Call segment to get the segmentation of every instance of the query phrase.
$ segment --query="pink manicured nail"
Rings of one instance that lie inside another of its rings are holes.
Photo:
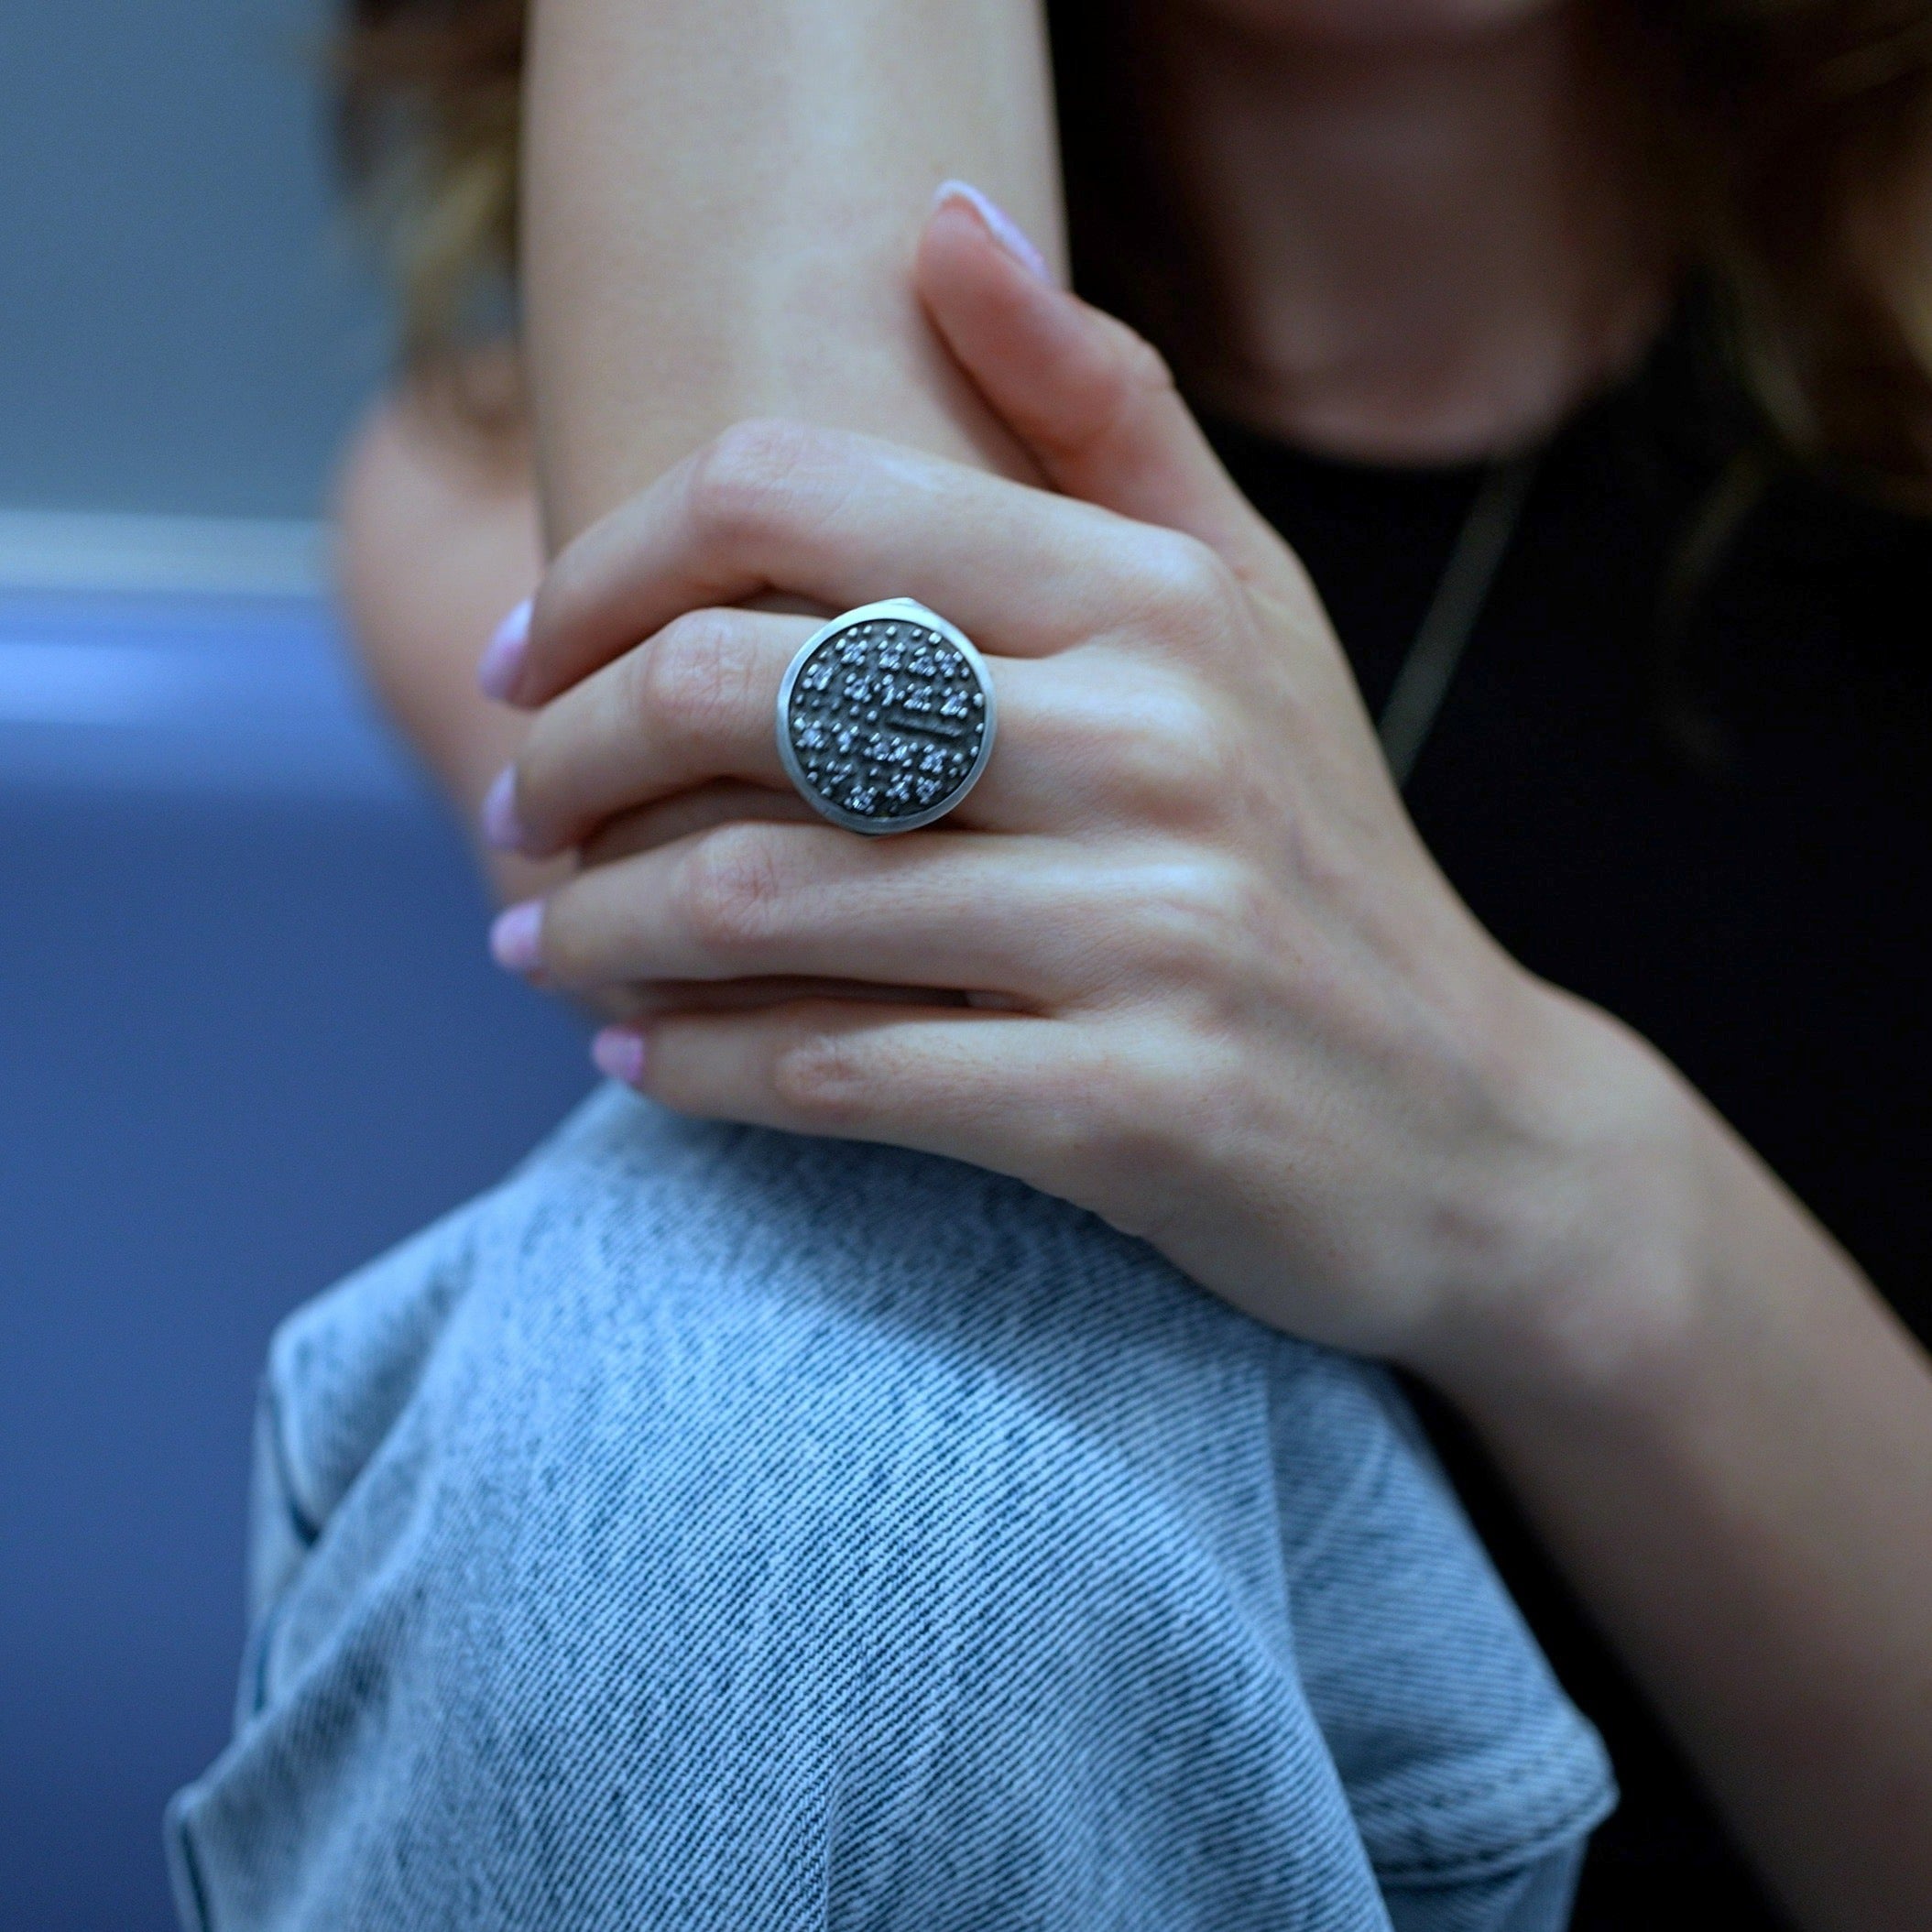
[[[1039,279],[1052,283],[1055,279],[1044,257],[1019,224],[983,191],[961,180],[947,180],[936,191],[933,204],[935,209],[951,201],[964,202],[974,210],[994,240]]]
[[[526,657],[532,607],[532,600],[525,599],[504,618],[484,651],[477,669],[477,682],[486,695],[500,702],[507,701],[519,679]]]
[[[516,810],[516,773],[513,765],[500,772],[491,785],[480,807],[479,819],[485,842],[490,848],[501,852],[516,852],[523,849],[526,835]]]
[[[530,901],[513,905],[497,915],[489,933],[489,949],[496,962],[507,971],[521,974],[535,972],[540,966],[543,904],[541,901]]]
[[[628,1029],[616,1026],[604,1029],[594,1038],[591,1053],[594,1064],[607,1077],[626,1085],[636,1086],[641,1079],[645,1063],[645,1047],[641,1035]]]

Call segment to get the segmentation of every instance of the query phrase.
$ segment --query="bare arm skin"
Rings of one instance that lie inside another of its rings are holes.
[[[1574,1196],[1583,1214],[1545,1261],[1555,1284],[1545,1318],[1472,1325],[1440,1361],[1418,1360],[1475,1421],[1559,1561],[1702,1773],[1735,1834],[1802,1925],[1816,1928],[1932,1927],[1932,1369],[1925,1353],[1846,1256],[1719,1118],[1643,1042],[1580,1010],[1570,1030]]]
[[[475,675],[482,646],[506,612],[536,589],[544,563],[526,437],[510,428],[486,431],[453,417],[447,403],[403,390],[384,400],[362,424],[345,458],[336,501],[337,573],[351,632],[370,681],[470,826],[487,785],[523,739],[523,720],[484,699]],[[512,855],[490,854],[487,861],[494,883],[506,897],[533,890],[568,868],[539,868]]]
[[[936,186],[952,176],[972,180],[1007,205],[1056,261],[1062,249],[1049,87],[1039,0],[539,0],[528,99],[525,285],[542,496],[553,548],[737,419],[778,411],[1011,470],[1020,459],[919,315],[909,272],[921,219]]]

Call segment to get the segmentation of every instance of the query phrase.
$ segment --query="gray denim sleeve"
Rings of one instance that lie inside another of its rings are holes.
[[[1043,1924],[1060,1932],[1390,1932],[1385,1894],[1421,1913],[1403,1931],[1524,1932],[1510,1916],[1525,1867],[1579,1842],[1604,1789],[1588,1731],[1560,1699],[1386,1384],[1361,1364],[1275,1337],[1193,1288],[1147,1248],[1015,1183],[918,1156],[680,1121],[613,1090],[594,1102],[511,1183],[289,1320],[274,1344],[257,1545],[257,1642],[236,1738],[169,1808],[169,1842],[183,1924],[209,1932],[462,1926],[465,1932],[630,1932],[640,1926],[962,1932]]]
[[[1331,1752],[1398,1932],[1545,1932],[1566,1922],[1568,1892],[1589,1833],[1615,1804],[1609,1759],[1598,1736],[1566,1697],[1463,1514],[1409,1407],[1389,1377],[1336,1357],[1304,1351],[1284,1355],[1274,1386],[1271,1423],[1294,1647],[1310,1705]],[[1324,1461],[1344,1436],[1366,1446],[1350,1476],[1339,1483]],[[1379,1410],[1385,1427],[1348,1429],[1356,1409]]]
[[[1394,1932],[1563,1932],[1569,1921],[1587,1847],[1583,1841],[1546,1856],[1520,1871],[1485,1881],[1443,1888],[1385,1887],[1383,1895]]]

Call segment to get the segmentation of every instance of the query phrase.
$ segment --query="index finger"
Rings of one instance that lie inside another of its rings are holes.
[[[524,658],[508,698],[524,707],[539,705],[686,612],[780,594],[835,612],[887,597],[912,596],[951,619],[983,647],[1009,656],[1047,656],[1108,629],[1160,589],[1197,573],[1194,540],[879,440],[786,422],[753,422],[734,428],[576,540],[557,560],[538,595]]]

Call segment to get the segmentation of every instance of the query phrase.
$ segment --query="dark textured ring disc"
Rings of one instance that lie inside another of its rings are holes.
[[[868,835],[890,834],[930,824],[955,807],[977,780],[990,753],[996,725],[991,678],[978,652],[955,627],[911,600],[892,600],[846,612],[812,637],[794,659],[780,692],[778,711],[779,749],[788,773],[808,802],[834,823]]]

